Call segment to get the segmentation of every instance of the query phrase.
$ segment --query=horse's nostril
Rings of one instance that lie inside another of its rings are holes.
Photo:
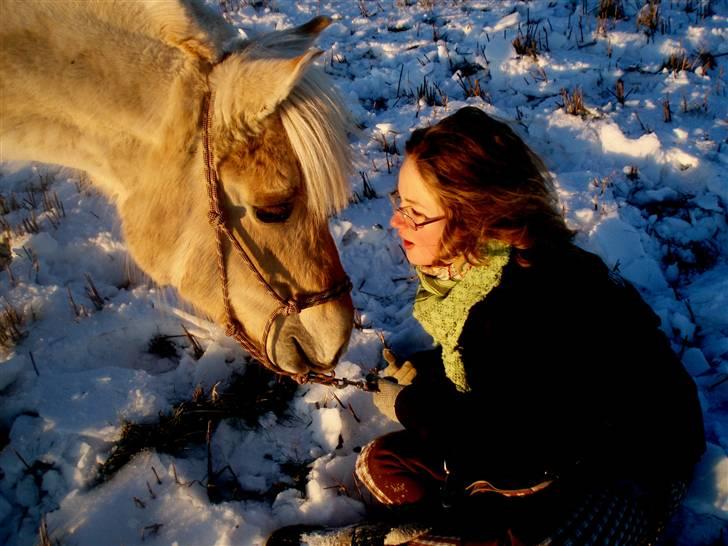
[[[341,347],[331,361],[326,363],[320,363],[311,359],[303,348],[301,344],[295,336],[292,336],[291,339],[297,353],[304,364],[314,371],[321,372],[325,372],[332,369],[338,361],[345,346]]]
[[[295,348],[297,353],[301,359],[305,364],[311,368],[317,368],[318,366],[312,362],[304,350],[300,343],[296,337],[292,337],[292,342]]]

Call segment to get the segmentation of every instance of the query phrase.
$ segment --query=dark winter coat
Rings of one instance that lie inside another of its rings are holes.
[[[512,259],[503,271],[501,284],[471,309],[460,339],[462,358],[471,392],[460,394],[445,376],[436,352],[422,353],[413,360],[419,374],[413,384],[404,388],[395,402],[399,422],[445,455],[449,467],[462,481],[488,480],[501,487],[522,487],[542,480],[544,475],[570,476],[576,473],[647,481],[687,475],[705,447],[702,417],[695,386],[659,326],[660,320],[631,285],[607,268],[600,258],[571,245],[535,259],[532,266],[523,268]]]

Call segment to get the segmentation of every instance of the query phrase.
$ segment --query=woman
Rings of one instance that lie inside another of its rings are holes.
[[[400,367],[389,353],[386,374],[400,382],[380,380],[374,404],[405,427],[365,445],[357,461],[356,474],[379,505],[401,518],[413,517],[431,523],[432,531],[418,539],[428,544],[608,544],[647,545],[657,537],[682,496],[693,467],[705,448],[701,412],[694,384],[659,328],[659,321],[634,288],[597,257],[571,244],[573,234],[565,225],[544,165],[508,126],[469,106],[429,128],[416,130],[406,146],[391,225],[399,234],[408,260],[416,269],[420,282],[413,313],[437,343],[437,349],[415,355]]]

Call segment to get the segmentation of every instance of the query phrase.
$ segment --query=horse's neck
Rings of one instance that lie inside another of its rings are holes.
[[[203,58],[205,45],[190,39],[182,46],[174,44],[174,31],[160,27],[168,36],[159,36],[158,22],[145,4],[134,2],[111,3],[71,2],[55,1],[42,4],[42,9],[30,9],[31,2],[4,2],[1,58],[8,80],[0,82],[4,102],[3,159],[31,159],[62,164],[88,171],[111,194],[123,195],[144,162],[166,155],[163,147],[172,142],[178,150],[191,147],[205,84],[202,67],[210,60]]]

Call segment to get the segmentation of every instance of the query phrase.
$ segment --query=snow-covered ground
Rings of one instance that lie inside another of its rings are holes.
[[[299,24],[320,13],[335,20],[320,39],[321,60],[341,90],[362,132],[352,137],[356,160],[353,203],[330,223],[351,280],[359,321],[336,375],[356,379],[378,364],[383,338],[396,349],[410,350],[428,342],[410,315],[415,282],[388,222],[390,211],[386,193],[394,187],[404,142],[413,128],[427,125],[469,103],[512,122],[523,137],[545,160],[556,179],[567,219],[580,233],[577,243],[600,255],[637,286],[662,319],[663,327],[699,386],[710,446],[670,534],[676,545],[725,544],[728,538],[728,197],[728,1],[662,0],[651,36],[641,1],[611,2],[624,7],[624,19],[599,21],[599,1],[429,0],[264,0],[260,2],[227,0],[226,15],[248,35]],[[227,418],[214,431],[209,446],[213,471],[237,476],[240,500],[211,503],[205,488],[209,452],[204,442],[193,443],[175,455],[145,450],[102,485],[92,485],[99,464],[108,458],[124,422],[153,423],[201,387],[206,398],[217,383],[220,392],[249,366],[242,351],[215,326],[175,315],[176,298],[151,285],[129,265],[114,210],[80,174],[53,167],[3,164],[1,184],[0,309],[4,354],[0,369],[0,544],[34,545],[43,519],[53,540],[63,545],[259,545],[274,528],[296,522],[343,524],[361,517],[365,508],[351,475],[359,446],[395,427],[377,412],[366,393],[350,388],[336,391],[319,385],[300,386],[284,415],[265,412],[254,426]],[[182,324],[196,334],[205,352],[197,361]],[[514,51],[513,40],[536,42],[536,57]],[[575,116],[564,109],[581,90],[584,107]],[[149,351],[154,338],[173,342],[171,352]],[[102,299],[90,297],[92,283]],[[51,199],[44,206],[40,186]],[[603,344],[619,331],[604,333]]]

